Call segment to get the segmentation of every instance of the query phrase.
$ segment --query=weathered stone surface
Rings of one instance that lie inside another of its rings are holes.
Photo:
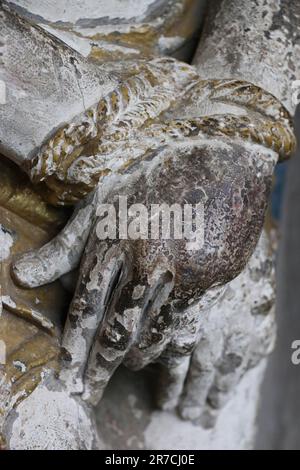
[[[97,62],[126,59],[131,58],[135,60],[141,57],[152,55],[172,55],[182,59],[190,57],[197,43],[197,38],[204,15],[205,0],[125,0],[82,0],[79,4],[78,0],[69,0],[65,2],[58,2],[54,0],[15,0],[8,3],[22,15],[58,37],[83,55]]]
[[[64,230],[52,241],[37,251],[27,253],[13,265],[14,280],[24,287],[35,287],[53,281],[77,267],[82,256],[77,286],[65,326],[60,376],[53,377],[58,349],[41,363],[35,387],[20,391],[27,400],[19,404],[20,395],[12,393],[15,410],[4,408],[7,401],[2,399],[5,420],[1,422],[9,447],[62,448],[122,447],[175,448],[185,432],[188,437],[186,448],[247,448],[252,445],[260,382],[268,354],[273,346],[274,330],[273,311],[274,291],[271,255],[266,240],[260,238],[274,165],[293,151],[295,144],[289,111],[294,112],[286,89],[292,79],[298,50],[293,43],[297,30],[294,7],[288,8],[285,2],[257,2],[255,11],[249,9],[248,2],[225,1],[213,5],[217,9],[201,44],[194,64],[207,80],[201,80],[196,69],[172,59],[147,58],[149,43],[141,60],[131,60],[130,37],[123,32],[123,39],[127,38],[126,62],[116,63],[114,51],[107,66],[96,66],[62,43],[14,14],[4,4],[0,15],[3,50],[0,78],[9,84],[7,104],[0,108],[1,150],[20,164],[27,159],[26,170],[34,181],[44,184],[43,194],[53,203],[67,204],[82,200]],[[191,249],[186,240],[125,240],[103,241],[99,235],[100,207],[104,202],[116,205],[119,195],[129,196],[129,203],[143,203],[147,209],[153,203],[202,203],[204,210],[204,243]],[[80,7],[68,11],[69,24],[64,12],[54,11],[52,2],[42,18],[39,11],[44,3],[18,1],[21,11],[54,32],[64,24],[72,35],[78,26],[88,42],[95,27],[100,35],[105,22],[114,28],[113,2],[107,6],[108,18],[102,22],[97,9],[83,22]],[[147,373],[117,375],[99,406],[99,441],[94,427],[92,410],[86,403],[97,405],[116,368],[123,363],[134,371],[149,366],[157,381],[157,402],[163,410],[175,410],[178,404],[182,420],[175,412],[156,411],[147,399]],[[121,11],[116,24],[133,24],[158,18],[156,7],[167,3],[144,0],[134,15]],[[28,365],[18,358],[1,369],[3,397],[10,396],[16,373],[9,375],[12,365],[21,376]],[[247,53],[246,46],[254,31],[246,26],[247,15],[256,20],[262,41],[253,41]],[[271,55],[279,44],[278,33],[288,53],[282,55],[283,65]],[[4,228],[2,256],[7,257],[13,244]],[[104,58],[102,44],[97,43],[96,50],[84,53],[101,62]],[[221,38],[229,17],[231,24],[227,42]],[[284,15],[285,27],[278,32],[277,15]],[[33,445],[32,439],[37,426],[42,431]],[[45,328],[45,319],[35,314],[34,318]],[[257,65],[257,74],[248,70],[250,62]],[[232,51],[219,58],[230,42]],[[117,409],[119,415],[115,424],[110,418]],[[152,41],[151,48],[157,52],[161,46]],[[242,40],[236,42],[234,34],[237,29]],[[55,430],[53,425],[59,415],[61,420]],[[181,10],[185,2],[173,2]],[[264,61],[259,60],[262,48],[265,53]],[[40,361],[40,350],[32,348]]]
[[[274,307],[275,294],[274,287],[274,270],[268,239],[263,236],[246,269],[236,279],[229,283],[224,293],[216,304],[201,315],[201,327],[204,343],[200,342],[193,355],[190,382],[187,386],[188,397],[183,407],[189,418],[193,418],[194,422],[181,421],[176,412],[155,410],[153,401],[158,385],[157,380],[159,369],[155,366],[151,366],[144,372],[134,373],[120,370],[112,380],[97,410],[99,434],[107,447],[114,449],[135,449],[139,448],[162,449],[247,449],[252,448],[256,430],[256,416],[259,400],[260,386],[266,365],[265,354],[272,350],[275,334]],[[205,370],[214,377],[210,383],[204,375],[197,372],[209,357],[220,354],[223,347],[231,336],[236,334],[236,339],[233,343],[234,354],[243,356],[243,365],[236,369],[228,363],[227,372],[218,359],[215,368],[207,361]],[[215,380],[219,384],[221,400],[225,406],[219,410],[213,406],[213,400],[205,394]],[[204,419],[216,417],[217,412],[218,417],[213,429],[203,429]],[[221,380],[216,377],[223,374],[223,387]],[[236,382],[238,375],[243,377],[239,383]],[[118,408],[114,407],[114,402],[118,402]],[[206,346],[208,354],[204,353]],[[193,360],[195,369],[193,373]]]
[[[245,0],[216,0],[210,4],[210,16],[207,21],[194,61],[204,78],[242,78],[260,86],[280,99],[290,112],[295,113],[295,105],[292,101],[292,91],[291,86],[293,81],[299,79],[300,71],[300,46],[299,42],[300,24],[300,5],[298,1],[282,0],[257,0],[253,2]]]
[[[17,15],[2,3],[0,17],[0,35],[1,57],[0,78],[6,85],[6,104],[0,105],[0,151],[20,164],[31,158],[37,148],[60,126],[74,118],[77,114],[84,113],[87,108],[92,105],[116,86],[116,80],[98,67],[88,62],[75,51]]]

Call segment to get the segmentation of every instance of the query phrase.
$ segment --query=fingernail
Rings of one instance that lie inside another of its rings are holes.
[[[31,256],[32,257],[23,257],[12,264],[11,268],[11,272],[13,279],[16,283],[22,287],[32,288],[38,286],[39,284],[37,281],[36,272],[36,268],[35,263],[36,265],[37,260]]]

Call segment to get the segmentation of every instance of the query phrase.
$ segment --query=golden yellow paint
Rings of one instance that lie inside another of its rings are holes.
[[[58,367],[58,358],[60,351],[59,342],[62,322],[67,309],[67,297],[60,283],[56,282],[46,287],[41,287],[34,289],[23,289],[16,286],[11,277],[10,267],[12,259],[19,254],[31,249],[38,248],[51,239],[66,220],[66,215],[63,211],[48,206],[36,191],[26,175],[1,155],[0,172],[0,223],[11,236],[13,240],[10,256],[1,262],[0,282],[2,295],[4,300],[4,307],[0,320],[0,337],[6,346],[6,365],[0,365],[0,373],[9,386],[11,403],[15,405],[31,393],[41,380],[41,374],[45,367],[52,370]],[[5,444],[0,435],[0,449]],[[4,414],[6,410],[0,409],[0,413]],[[39,312],[39,318],[33,312]]]

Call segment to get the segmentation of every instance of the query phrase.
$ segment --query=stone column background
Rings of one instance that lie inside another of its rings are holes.
[[[299,404],[300,390],[300,366],[293,365],[291,361],[291,345],[293,341],[300,338],[300,226],[300,186],[299,182],[300,168],[300,147],[297,152],[289,163],[287,178],[285,185],[286,190],[282,209],[281,230],[282,235],[277,263],[277,341],[275,349],[269,361],[263,385],[260,409],[258,416],[258,430],[256,444],[257,449],[272,449],[277,450],[300,449],[300,408]],[[298,143],[300,140],[300,106],[298,106],[296,117],[296,124]]]

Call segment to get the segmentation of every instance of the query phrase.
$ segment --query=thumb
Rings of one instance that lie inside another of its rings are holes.
[[[16,282],[23,287],[31,288],[40,286],[54,281],[63,275],[73,270],[78,264],[89,234],[90,228],[92,223],[93,205],[92,203],[78,210],[71,219],[63,230],[51,241],[39,249],[24,254],[13,263],[12,268],[12,275]]]

